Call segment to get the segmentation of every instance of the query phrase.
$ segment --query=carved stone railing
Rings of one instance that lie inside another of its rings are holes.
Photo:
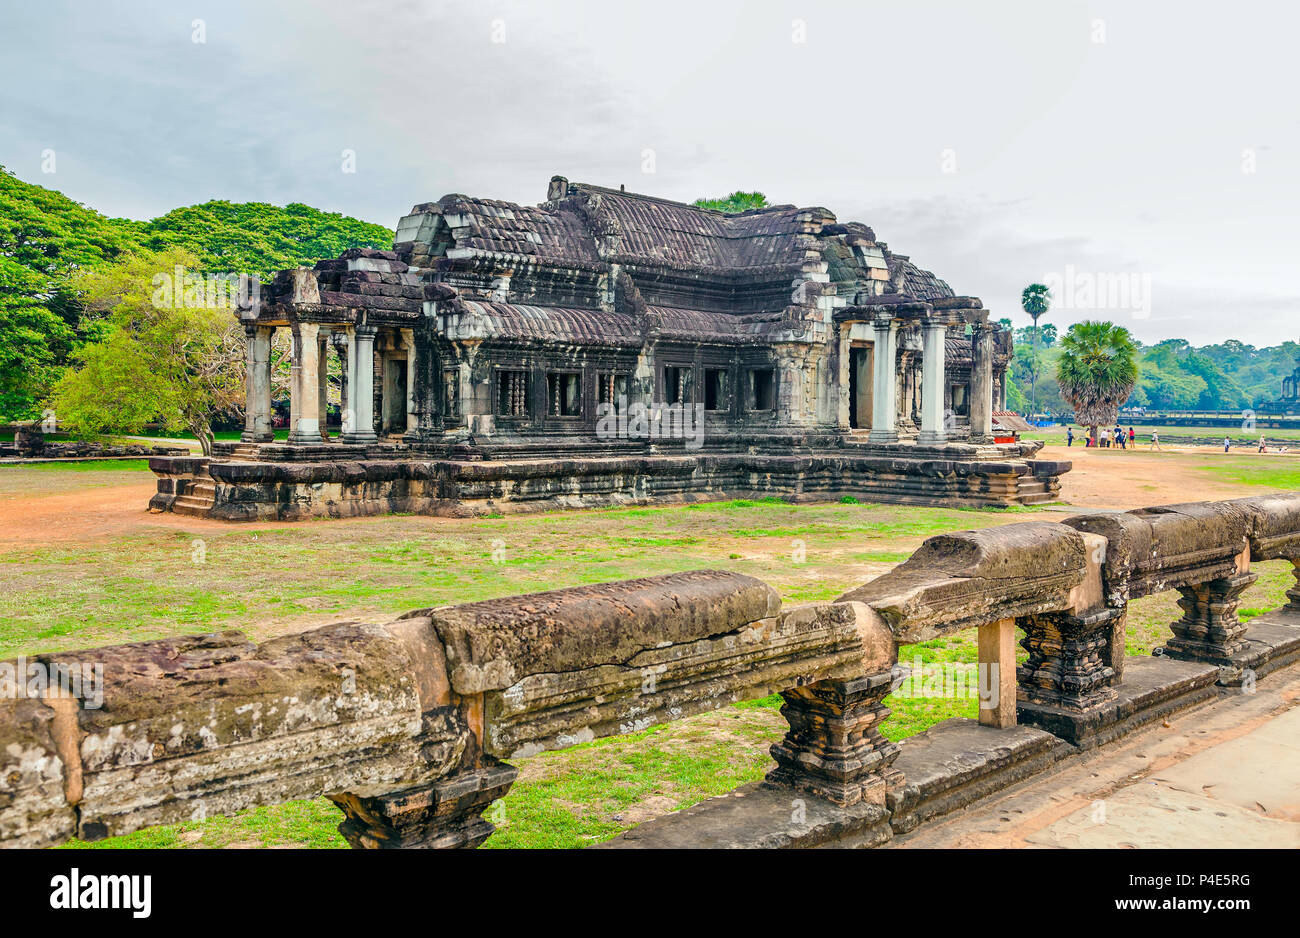
[[[255,645],[238,632],[174,638],[25,659],[23,675],[103,665],[102,693],[93,700],[3,678],[18,663],[0,662],[0,772],[0,845],[37,846],[104,837],[296,799],[327,796],[343,809],[343,836],[357,847],[474,847],[493,832],[483,810],[509,790],[517,771],[505,761],[642,728],[779,691],[790,730],[771,750],[775,764],[762,785],[649,823],[610,845],[876,843],[1079,752],[1300,658],[1300,586],[1286,609],[1245,624],[1235,614],[1253,559],[1300,561],[1300,494],[1029,522],[929,538],[905,563],[833,602],[783,608],[771,586],[737,573],[702,571],[417,611],[385,624],[341,623]],[[898,685],[898,648],[970,628],[979,629],[979,659],[988,676],[977,721],[949,720],[899,746],[881,734],[886,696]],[[1164,589],[1181,592],[1183,613],[1161,655],[1124,657],[1124,625],[1129,601]],[[793,799],[811,819],[792,831],[787,816]],[[1019,626],[1027,660],[1016,668],[1014,639]]]

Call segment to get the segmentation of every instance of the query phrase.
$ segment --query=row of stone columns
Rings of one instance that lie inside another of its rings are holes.
[[[290,430],[288,441],[293,444],[318,444],[322,442],[327,400],[327,367],[329,338],[333,330],[314,323],[299,322],[291,325],[292,345],[290,376]],[[341,333],[346,336],[347,391],[344,402],[342,443],[372,444],[377,438],[373,429],[374,353],[375,326],[345,326]],[[272,442],[274,437],[271,421],[271,345],[276,327],[256,324],[246,325],[246,426],[240,440],[253,443]],[[408,354],[413,357],[414,349],[408,344]]]
[[[891,314],[880,314],[874,320],[873,415],[869,441],[879,443],[898,442],[896,370],[899,320]],[[926,445],[944,444],[947,439],[946,416],[944,407],[946,322],[937,318],[923,319],[921,410],[922,420],[917,442]],[[976,323],[972,334],[971,413],[971,442],[992,443],[992,430],[994,330],[988,323]]]

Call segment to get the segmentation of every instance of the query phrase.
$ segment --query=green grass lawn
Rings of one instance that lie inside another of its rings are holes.
[[[235,627],[257,640],[341,619],[385,618],[416,608],[690,569],[717,568],[751,574],[773,585],[787,602],[829,600],[890,568],[932,534],[1045,517],[1034,508],[1008,512],[862,504],[791,505],[774,499],[666,507],[551,513],[457,520],[410,516],[313,521],[275,527],[244,525],[188,527],[183,519],[106,539],[0,549],[0,658]],[[633,733],[515,761],[521,778],[488,815],[499,827],[486,847],[578,847],[606,839],[647,819],[759,779],[772,765],[767,749],[786,731],[776,696]],[[342,815],[329,801],[313,799],[143,831],[94,846],[144,848],[257,846],[344,847],[335,829]],[[882,730],[898,740],[954,716],[975,717],[977,700],[911,697],[911,682],[944,664],[971,665],[977,660],[973,630],[902,649],[900,663],[922,669],[889,700],[894,713]],[[37,498],[53,478],[74,485],[139,483],[138,468],[82,469],[85,464],[0,470],[0,491],[23,491]],[[1177,615],[1176,594],[1162,594],[1131,605],[1128,651],[1141,654],[1162,643]],[[1292,581],[1289,564],[1265,564],[1242,606],[1260,610],[1280,605]]]
[[[1203,467],[1204,471],[1220,479],[1238,484],[1288,490],[1300,490],[1300,462],[1277,458],[1259,459],[1244,458],[1236,459],[1229,457],[1222,464]]]
[[[789,601],[830,600],[887,568],[933,533],[1005,523],[1019,515],[993,511],[862,505],[791,505],[774,500],[454,520],[415,516],[310,521],[275,527],[236,525],[190,529],[184,524],[149,529],[109,540],[72,541],[0,551],[0,657],[146,639],[170,634],[241,628],[257,639],[346,617],[391,616],[416,608],[698,568],[726,568],[765,579]],[[0,486],[9,472],[17,485],[28,484],[39,468],[0,469]]]

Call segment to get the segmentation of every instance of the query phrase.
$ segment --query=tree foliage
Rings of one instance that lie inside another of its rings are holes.
[[[1084,321],[1071,326],[1062,340],[1056,375],[1062,397],[1073,407],[1078,422],[1089,427],[1094,438],[1099,424],[1109,424],[1117,420],[1117,408],[1128,399],[1138,379],[1136,348],[1127,329],[1108,322]]]
[[[230,305],[212,301],[190,285],[202,281],[197,257],[173,247],[159,254],[133,253],[107,269],[80,271],[71,281],[86,310],[86,330],[103,335],[102,341],[86,343],[74,356],[77,367],[65,373],[54,390],[55,411],[60,425],[79,436],[140,431],[146,423],[157,421],[166,431],[188,431],[200,441],[205,454],[211,454],[211,421],[217,414],[234,412],[242,402],[244,384],[243,335]]]
[[[204,271],[266,276],[278,270],[333,257],[350,247],[391,247],[393,232],[383,227],[296,203],[281,208],[261,203],[212,202],[181,208],[148,222],[108,218],[52,190],[24,182],[0,167],[0,421],[36,418],[59,377],[85,346],[105,336],[82,330],[98,320],[94,314],[84,317],[81,299],[71,282],[81,272],[106,270],[128,255],[153,256],[179,247]]]
[[[767,207],[769,203],[763,193],[757,191],[749,192],[737,190],[724,197],[711,199],[705,198],[697,199],[693,204],[699,207],[721,211],[727,213],[737,213],[749,210]]]
[[[313,264],[317,259],[332,258],[351,247],[391,248],[394,234],[390,229],[335,213],[327,213],[296,202],[282,208],[264,203],[233,203],[225,201],[211,201],[203,204],[179,208],[140,226],[140,244],[151,252],[173,246],[180,247],[195,255],[204,270],[256,275],[265,278],[282,269]]]
[[[0,167],[0,418],[33,417],[78,342],[76,328],[80,311],[67,286],[67,278],[77,271],[113,262],[134,244],[118,224],[53,191],[24,183]]]
[[[1035,320],[1048,312],[1051,300],[1050,290],[1046,285],[1039,283],[1032,283],[1023,289],[1021,299],[1022,309]]]
[[[1029,326],[1015,330],[1014,339],[1016,343],[1031,346],[1035,344],[1035,330],[1037,330],[1036,343],[1040,348],[1050,348],[1054,346],[1059,336],[1057,326],[1051,322],[1037,327]]]

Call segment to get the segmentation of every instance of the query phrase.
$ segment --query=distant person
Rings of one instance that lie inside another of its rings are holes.
[[[1067,447],[1072,447],[1074,436],[1073,432],[1072,427],[1067,428]]]
[[[1258,453],[1267,453],[1268,450],[1265,436],[1261,434],[1259,441]]]
[[[1229,437],[1225,435],[1223,442],[1223,448],[1225,453],[1229,452],[1231,444],[1231,441]]]
[[[1162,448],[1159,440],[1158,431],[1153,430],[1151,434],[1151,450],[1161,450]]]
[[[1129,445],[1135,447],[1136,445],[1136,436],[1134,428],[1131,425],[1128,430],[1128,435]]]

